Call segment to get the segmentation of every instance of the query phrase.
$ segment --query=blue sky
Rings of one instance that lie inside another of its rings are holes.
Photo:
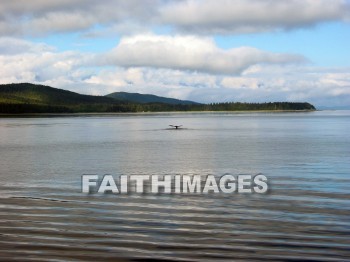
[[[350,66],[350,50],[349,46],[350,42],[350,25],[338,22],[332,22],[319,25],[309,28],[304,28],[281,32],[272,32],[260,34],[249,34],[234,36],[216,36],[215,38],[219,46],[223,48],[231,48],[237,46],[241,46],[245,45],[249,46],[253,46],[257,48],[274,52],[286,52],[302,54],[306,57],[313,63],[320,66]]]
[[[102,1],[84,0],[58,1],[36,0],[28,1],[14,0],[1,3],[0,13],[0,83],[31,82],[53,86],[82,93],[103,95],[115,91],[148,93],[203,102],[238,101],[258,102],[275,101],[309,101],[317,106],[350,107],[350,38],[350,4],[348,0],[315,0],[311,1],[293,0],[200,0],[169,1],[157,0],[110,0]]]

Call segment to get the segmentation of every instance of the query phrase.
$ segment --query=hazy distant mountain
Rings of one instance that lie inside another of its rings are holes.
[[[193,101],[183,100],[158,96],[150,94],[131,93],[125,92],[115,92],[110,94],[106,95],[106,97],[114,98],[114,99],[127,101],[139,103],[157,103],[174,104],[188,105],[201,104]]]

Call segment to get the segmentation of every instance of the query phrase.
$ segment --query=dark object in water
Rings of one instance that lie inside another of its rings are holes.
[[[182,125],[168,125],[175,128],[176,129],[180,128]]]

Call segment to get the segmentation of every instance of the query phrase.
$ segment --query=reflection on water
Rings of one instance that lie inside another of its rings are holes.
[[[3,260],[95,260],[145,261],[151,258],[162,260],[210,261],[223,260],[309,260],[342,261],[350,259],[350,176],[350,138],[348,134],[350,127],[350,111],[338,112],[289,113],[281,114],[153,114],[50,118],[0,118],[0,255]],[[212,174],[220,176],[225,173],[238,174],[264,174],[271,181],[269,194],[138,194],[120,195],[81,194],[81,174],[160,174]],[[186,130],[168,130],[168,124],[182,124]]]

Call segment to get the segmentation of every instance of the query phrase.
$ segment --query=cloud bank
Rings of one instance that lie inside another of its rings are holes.
[[[93,29],[97,26],[118,27],[129,28],[132,35],[136,25],[147,27],[152,26],[165,26],[170,27],[176,32],[183,32],[199,34],[226,34],[251,33],[293,29],[314,26],[325,22],[349,20],[350,5],[347,0],[227,0],[186,0],[180,1],[144,0],[140,1],[136,0],[107,0],[103,1],[87,0],[64,0],[58,1],[36,0],[14,0],[10,1],[2,1],[0,8],[0,35],[43,35],[58,32],[72,32]]]
[[[234,0],[190,0],[173,2],[161,8],[161,19],[164,23],[173,25],[179,30],[207,34],[222,34],[251,33],[281,30],[288,30],[313,26],[325,22],[346,20],[349,16],[350,4],[344,0],[336,0],[332,1],[324,0]]]
[[[139,35],[131,37],[126,37],[121,40],[118,46],[114,49],[105,57],[103,62],[109,65],[113,65],[125,67],[140,67],[163,68],[194,71],[216,74],[238,74],[253,65],[260,64],[277,64],[298,63],[305,62],[306,59],[300,55],[272,53],[249,47],[242,47],[226,50],[218,48],[213,40],[214,39],[191,36],[168,36],[146,35]]]

